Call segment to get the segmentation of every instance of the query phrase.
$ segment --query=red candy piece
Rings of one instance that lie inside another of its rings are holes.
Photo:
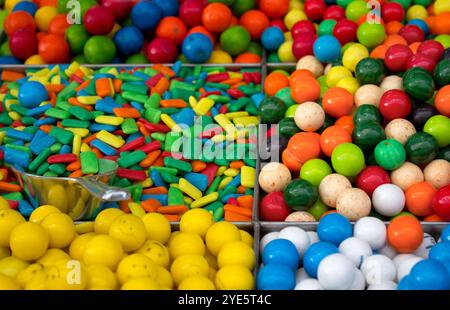
[[[438,190],[434,197],[432,202],[433,208],[437,215],[446,221],[450,221],[450,185],[447,185]]]
[[[407,25],[400,29],[399,33],[398,34],[405,38],[408,44],[411,44],[415,42],[420,42],[424,41],[425,37],[425,35],[422,29],[415,25]]]
[[[226,73],[223,73],[211,74],[206,77],[206,82],[218,83],[219,82],[229,79],[229,74],[225,72]]]
[[[77,156],[74,154],[57,154],[48,157],[47,162],[50,164],[65,163],[69,163],[73,162],[77,160]]]
[[[205,169],[204,169],[200,172],[206,176],[207,176],[208,182],[208,187],[214,179],[218,169],[218,167],[216,164],[212,163],[208,163]]]
[[[368,166],[360,172],[356,179],[356,186],[366,192],[370,197],[375,189],[379,186],[383,184],[390,183],[390,179],[389,175],[385,170],[378,166]]]
[[[146,85],[150,88],[151,88],[157,85],[157,84],[160,80],[160,79],[164,77],[165,76],[161,73],[158,73],[146,81]]]
[[[139,147],[145,144],[146,140],[145,141],[145,137],[140,137],[136,139],[135,139],[132,141],[123,145],[119,150],[120,152],[124,152],[134,150]]]
[[[262,200],[260,204],[259,210],[261,219],[265,221],[284,221],[291,212],[290,208],[288,207],[286,203],[282,192],[272,192],[265,196]]]
[[[380,99],[379,108],[380,112],[387,121],[392,120],[398,118],[405,118],[410,113],[411,109],[411,103],[409,98],[406,93],[402,91],[397,89],[393,89],[385,92]]]
[[[145,153],[149,153],[156,150],[160,149],[161,145],[160,141],[153,141],[149,143],[137,149],[143,151]]]
[[[117,170],[117,176],[122,178],[126,178],[133,181],[144,181],[147,177],[147,176],[145,172],[146,171],[134,170],[122,168],[119,167]]]
[[[384,60],[386,66],[390,71],[397,72],[406,71],[407,65],[408,60],[413,56],[411,49],[407,46],[399,44],[395,44],[387,49]]]
[[[8,203],[11,209],[17,209],[19,205],[19,202],[14,200],[7,200]]]

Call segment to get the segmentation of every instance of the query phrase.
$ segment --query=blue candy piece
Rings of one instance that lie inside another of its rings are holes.
[[[241,175],[240,173],[234,177],[225,187],[226,188],[230,186],[233,186],[238,187],[241,183]]]
[[[183,124],[189,127],[193,125],[194,124],[195,116],[195,112],[190,108],[183,108],[178,112],[171,115],[171,118],[178,124]]]
[[[434,259],[442,263],[450,262],[450,242],[442,242],[438,243],[432,247],[429,253],[429,257],[430,259]]]
[[[290,290],[294,289],[296,281],[296,277],[294,271],[286,266],[282,264],[275,263],[271,263],[266,265],[260,269],[257,275],[256,284],[256,288],[259,290]]]
[[[116,103],[114,99],[110,97],[105,97],[105,98],[97,100],[96,104],[95,105],[95,110],[100,111],[107,113],[114,114],[113,109],[116,108],[120,108],[123,106],[120,104]]]
[[[150,78],[150,76],[140,71],[134,71],[132,75],[142,78],[144,80],[146,80]],[[138,82],[140,84],[145,85],[145,84]]]
[[[444,241],[450,241],[450,225],[447,225],[443,231],[442,230],[441,236],[441,240]]]
[[[296,271],[299,265],[300,259],[298,252],[294,244],[290,241],[286,239],[276,239],[269,242],[264,248],[262,255],[264,266],[272,263],[284,265]]]
[[[29,148],[34,155],[38,155],[40,153],[46,148],[50,147],[52,145],[56,142],[56,139],[48,134],[41,130],[38,130],[35,134],[29,145]]]
[[[180,61],[178,61],[174,63],[172,67],[173,72],[174,70],[175,75],[179,75],[180,71],[182,67],[182,62]]]
[[[225,196],[221,199],[222,204],[223,203],[226,203],[227,202],[229,198],[237,198],[241,196],[243,196],[243,194],[230,194]]]
[[[38,82],[34,81],[30,81],[25,83],[19,87],[19,95],[18,93],[19,104],[27,108],[33,108],[37,106],[48,99],[48,94],[47,90],[44,85]]]
[[[409,275],[409,283],[413,290],[450,290],[450,275],[446,267],[440,262],[436,260],[432,259],[427,259],[419,262],[413,267]]]
[[[72,147],[68,145],[63,145],[60,150],[59,153],[60,154],[68,154],[72,152]]]
[[[317,229],[318,236],[321,241],[330,242],[337,246],[343,241],[348,238],[352,236],[352,227],[350,221],[346,218],[340,214],[336,213],[331,213],[322,218],[319,222]]]
[[[203,192],[204,191],[205,191],[208,185],[208,179],[206,175],[200,173],[196,173],[192,172],[190,173],[186,173],[184,176],[185,179],[190,183]]]
[[[165,100],[171,99],[172,96],[171,95],[170,91],[165,91],[163,94],[162,99]]]
[[[14,164],[23,167],[28,167],[31,158],[30,153],[21,151],[6,147],[5,149],[4,158],[5,162],[9,163],[10,164]]]
[[[126,143],[128,143],[136,139],[141,137],[142,136],[141,133],[138,132],[130,135],[129,135],[127,139],[126,138]]]
[[[26,115],[32,117],[37,116],[42,114],[49,109],[53,107],[52,106],[51,104],[44,104],[46,105],[39,106],[28,110]]]
[[[111,132],[115,131],[117,128],[117,126],[110,125],[104,124],[100,124],[94,123],[89,126],[89,130],[93,132],[97,132],[103,130],[107,130],[105,131]]]
[[[113,156],[117,154],[117,150],[109,145],[100,140],[96,139],[91,142],[91,144],[92,146],[100,150],[104,155],[109,156]]]
[[[308,248],[304,254],[303,259],[303,266],[307,274],[315,279],[317,276],[317,271],[320,263],[324,258],[328,256],[339,252],[338,248],[334,244],[327,242],[318,242],[313,244]]]
[[[134,108],[138,110],[142,110],[144,109],[143,105],[137,102],[131,102],[130,105]]]
[[[19,202],[18,209],[21,214],[26,217],[30,216],[34,209],[26,200],[20,200]]]
[[[161,176],[159,172],[155,169],[150,171],[150,177],[153,182],[154,186],[159,187],[157,186],[162,186],[167,188],[168,187],[166,183],[163,181]]]
[[[77,96],[88,96],[92,95],[92,94],[83,89],[77,92]]]
[[[259,93],[252,95],[251,98],[254,103],[255,103],[256,107],[258,107],[258,109],[260,105],[263,100],[264,100],[265,96],[265,95],[261,93]]]
[[[144,201],[150,199],[155,199],[157,200],[164,206],[168,205],[168,195],[166,194],[145,194],[141,196],[141,200]]]
[[[57,120],[53,118],[47,117],[49,118],[45,118],[37,120],[34,124],[35,127],[39,127],[43,125],[49,125],[56,124],[57,122]]]
[[[27,132],[16,130],[11,128],[6,131],[6,136],[11,138],[18,139],[26,141],[31,141],[33,138],[33,134]]]

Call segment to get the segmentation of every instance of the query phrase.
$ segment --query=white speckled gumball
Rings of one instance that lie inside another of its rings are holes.
[[[336,208],[337,212],[341,214],[347,218],[352,221],[357,220],[363,217],[368,216],[371,210],[371,202],[370,198],[367,193],[362,190],[358,188],[349,188],[341,192],[337,198],[336,203]]]
[[[387,138],[390,139],[394,139],[398,141],[403,145],[405,145],[409,137],[416,133],[416,130],[413,124],[409,121],[405,119],[394,119],[387,124],[385,128],[385,133]]]
[[[301,104],[296,108],[294,119],[296,124],[301,130],[309,132],[315,131],[319,129],[324,123],[325,119],[325,113],[322,107],[318,104],[312,101],[308,101]]]
[[[362,86],[356,91],[356,92],[354,96],[354,101],[356,106],[358,107],[364,104],[374,105],[374,106],[378,107],[379,105],[379,101],[383,93],[380,87],[376,85],[371,84],[367,84]]]
[[[437,189],[450,184],[450,163],[443,159],[436,159],[431,162],[426,166],[424,170],[424,174],[425,180],[431,184]]]
[[[390,177],[392,183],[400,187],[404,191],[412,185],[424,181],[424,176],[421,169],[416,165],[410,162],[405,162],[402,166],[392,171]]]
[[[338,195],[346,189],[352,188],[350,181],[345,177],[339,174],[334,173],[326,176],[319,184],[319,192],[320,198],[325,205],[335,208],[336,206],[336,202]]]
[[[381,90],[382,88],[383,93],[389,90],[396,89],[402,90],[403,88],[403,82],[401,77],[394,75],[389,76],[385,77],[380,85]]]
[[[324,68],[321,62],[317,60],[317,58],[311,55],[306,55],[299,59],[296,66],[296,70],[306,69],[313,73],[313,74],[316,78],[322,75],[324,71]]]
[[[272,162],[264,166],[261,170],[259,177],[259,183],[261,187],[264,191],[268,193],[273,192],[283,191],[286,186],[291,182],[291,174],[288,168],[284,164]]]
[[[309,213],[305,211],[297,211],[288,215],[285,220],[287,222],[314,222],[316,221],[314,217]]]

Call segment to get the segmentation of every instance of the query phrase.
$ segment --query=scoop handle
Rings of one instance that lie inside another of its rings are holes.
[[[99,182],[91,178],[77,178],[77,182],[93,195],[99,199],[106,201],[114,201],[114,202],[126,200],[130,199],[130,193],[128,190],[117,187],[110,186],[104,183]]]

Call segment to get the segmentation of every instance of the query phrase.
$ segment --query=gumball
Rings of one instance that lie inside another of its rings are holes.
[[[426,55],[430,57],[436,62],[438,62],[441,58],[445,50],[441,43],[438,42],[433,40],[426,40],[420,44],[418,50],[418,54],[421,54]]]
[[[358,63],[363,59],[368,57],[369,53],[367,49],[364,45],[357,43],[356,43],[352,45],[343,53],[343,57],[342,60],[345,67],[352,71],[354,71]]]
[[[333,151],[331,159],[332,159],[332,166],[336,172],[348,177],[356,176],[365,166],[365,162],[364,155],[361,149],[357,145],[350,143],[344,143],[337,146]]]
[[[352,134],[353,142],[364,151],[371,151],[378,143],[386,138],[384,131],[381,125],[376,122],[370,121],[366,122],[356,123]]]
[[[330,19],[338,21],[344,18],[345,16],[345,10],[341,7],[337,5],[332,5],[328,7],[323,14],[323,19],[325,20]]]
[[[359,26],[357,32],[357,37],[359,42],[367,47],[372,48],[382,43],[386,36],[385,31],[383,25],[379,24],[372,24],[365,22]]]
[[[113,0],[102,0],[101,2],[103,6],[110,8],[113,12],[114,15],[116,19],[120,21],[125,19],[131,12],[133,5],[134,4],[127,1]]]
[[[310,244],[310,239],[307,233],[302,229],[298,227],[286,227],[279,232],[278,237],[280,239],[285,239],[290,241],[295,246],[297,251],[300,258],[301,259],[306,250],[309,248]]]
[[[319,129],[324,123],[325,117],[325,113],[320,105],[311,101],[300,104],[296,110],[294,118],[296,124],[301,130],[306,131],[315,131]]]
[[[296,59],[299,59],[307,55],[311,55],[314,53],[313,50],[314,43],[317,38],[318,37],[314,34],[309,33],[307,34],[302,34],[297,36],[292,45],[292,52]]]
[[[437,64],[434,71],[434,79],[436,83],[437,87],[442,87],[448,89],[448,88],[444,87],[449,84],[450,84],[450,59],[444,59]]]
[[[271,232],[266,234],[261,238],[260,242],[260,246],[259,246],[261,254],[263,252],[266,245],[273,240],[278,239],[279,232],[275,231],[276,232]]]
[[[433,72],[435,65],[436,67],[436,61],[435,63],[434,59],[427,55],[418,53],[414,55],[407,61],[406,68],[409,69],[416,67],[419,67],[424,69],[430,72]]]
[[[197,26],[202,24],[202,16],[203,10],[206,6],[204,0],[187,0],[180,4],[179,13],[179,17],[187,27],[192,27]]]
[[[206,61],[210,58],[213,49],[213,45],[207,36],[203,34],[199,33],[194,33],[187,36],[183,41],[182,47],[182,51],[187,60],[192,63],[202,63]]]
[[[324,13],[327,8],[326,3],[322,0],[305,0],[304,5],[304,10],[309,20],[318,21],[322,20],[323,13]]]
[[[232,26],[224,31],[220,37],[221,48],[232,56],[236,56],[244,52],[248,47],[250,43],[250,35],[244,27],[240,26]],[[213,4],[219,4],[218,2]]]
[[[282,154],[282,161],[291,171],[295,172],[299,172],[302,164],[308,160],[319,157],[320,153],[320,136],[316,133],[311,133],[301,132],[292,136],[289,140],[287,147]]]
[[[356,272],[356,269],[352,263],[347,257],[342,254],[336,253],[326,257],[320,262],[317,274],[319,282],[323,288],[330,290],[342,290],[350,288],[354,280]]]
[[[177,53],[177,49],[175,43],[171,40],[164,38],[155,38],[148,44],[147,49],[147,57],[150,63],[168,63],[172,62],[176,59]]]
[[[401,90],[394,89],[385,92],[380,98],[379,107],[380,112],[383,116],[388,121],[399,118],[404,118],[410,113],[411,109],[411,104],[409,99],[407,95]]]
[[[399,44],[395,44],[388,48],[384,60],[386,66],[390,71],[394,72],[398,72],[405,71],[407,67],[407,63],[409,59],[413,56],[411,49],[407,46]]]
[[[202,21],[207,30],[213,32],[218,33],[222,32],[229,27],[232,21],[232,14],[230,9],[225,4],[221,3],[210,3],[204,9],[202,15]]]
[[[32,31],[33,33],[36,29],[36,25],[34,20],[32,16],[28,13],[24,11],[17,11],[9,14],[6,18],[4,22],[4,29],[6,33],[10,36],[16,31],[20,29],[28,29]]]
[[[33,17],[38,8],[38,6],[36,3],[27,1],[21,1],[16,4],[12,10],[12,12],[21,11],[23,11],[29,13]]]
[[[352,187],[350,181],[345,177],[341,175],[334,173],[336,174],[331,174],[322,179],[319,185],[319,193],[321,201],[327,205],[331,207],[335,208],[336,204],[336,200],[340,193],[347,189]]]
[[[284,18],[284,22],[288,30],[291,30],[295,24],[299,21],[303,20],[307,20],[307,17],[303,11],[299,9],[292,9],[286,14]]]
[[[394,139],[401,143],[403,145],[405,145],[409,137],[416,133],[416,129],[412,123],[405,119],[397,118],[399,119],[394,119],[389,122],[386,126],[385,129],[386,137],[389,139]]]
[[[367,84],[358,88],[354,95],[355,104],[358,108],[359,107],[363,105],[372,105],[376,107],[380,106],[379,105],[379,102],[383,92],[381,88],[376,85],[371,84]]]
[[[153,2],[147,1],[138,1],[133,7],[131,13],[131,18],[133,25],[141,30],[145,31],[154,29],[158,24],[160,20],[163,16],[163,12],[160,7]]]
[[[396,185],[392,184],[382,184],[376,188],[372,195],[372,203],[376,211],[380,214],[386,216],[392,216],[396,215],[403,210],[405,203],[405,197],[403,192],[401,188]]]
[[[405,192],[409,187],[413,185],[424,181],[424,176],[421,169],[417,166],[409,162],[405,162],[403,165],[396,169],[391,172],[391,179],[392,183],[400,187]]]
[[[291,182],[291,174],[288,168],[284,165],[280,163],[272,162],[264,166],[261,170],[259,177],[259,183],[261,187],[264,191],[268,193],[272,192],[276,192],[284,190],[287,185]]]
[[[360,219],[355,223],[354,232],[354,237],[364,241],[368,242],[372,250],[378,250],[382,249],[385,245],[387,232],[384,223],[380,219],[373,217],[364,217]]]
[[[315,57],[322,62],[330,62],[336,60],[340,55],[340,49],[341,47],[339,41],[334,37],[330,35],[325,35],[318,38],[314,43],[313,49]]]
[[[267,97],[260,103],[261,122],[266,124],[273,123],[278,123],[284,116],[286,109],[284,102],[280,99],[276,97]]]
[[[448,225],[442,230],[440,239],[445,242],[446,241],[450,241],[450,226]]]
[[[289,240],[280,238],[271,241],[266,245],[262,254],[262,260],[265,265],[272,264],[279,264],[287,266],[291,269],[296,270],[298,266],[300,258],[295,245]]]
[[[301,179],[297,179],[290,182],[286,187],[283,192],[285,200],[289,207],[295,210],[300,211],[305,211],[314,204],[318,197],[318,192],[316,188],[309,182],[305,180]]]
[[[450,184],[450,162],[446,160],[441,159],[437,159],[432,161],[426,166],[424,170],[424,174],[425,180],[438,189],[447,185]]]
[[[67,19],[66,15],[62,14],[57,14],[51,21],[49,25],[48,32],[50,34],[55,34],[63,36],[65,35],[66,30],[70,25],[67,20]]]
[[[437,93],[434,99],[434,105],[439,112],[444,115],[448,117],[450,117],[450,85],[442,87]]]
[[[177,0],[153,0],[153,1],[156,5],[160,7],[161,11],[162,11],[164,16],[176,16],[179,9],[179,5]]]
[[[307,20],[302,20],[294,24],[294,25],[291,30],[291,33],[294,40],[300,35],[305,34],[316,34],[316,29],[314,25],[311,21]]]
[[[439,243],[432,247],[429,253],[429,258],[438,261],[442,263],[447,263],[445,262],[450,261],[450,243],[446,242],[439,242]]]
[[[355,75],[360,84],[376,84],[376,85],[380,84],[383,78],[384,74],[384,69],[380,61],[369,57],[367,57],[358,62],[355,69]]]
[[[343,20],[338,21],[333,30],[333,35],[338,39],[341,44],[342,45],[347,44],[345,43],[356,41],[357,24],[352,21],[345,19],[341,19]]]
[[[340,145],[339,144],[351,142],[351,136],[343,127],[334,125],[336,126],[331,126],[325,129],[322,133],[320,138],[320,142],[321,148],[323,152],[326,156],[331,157],[331,155],[336,146]]]
[[[114,41],[116,45],[118,50],[122,55],[127,56],[134,54],[140,51],[144,43],[144,37],[139,29],[133,26],[122,27],[114,36]]]
[[[429,118],[426,122],[424,126],[423,131],[428,133],[434,137],[438,143],[439,147],[442,148],[450,145],[450,120],[448,117],[441,115],[436,115]]]
[[[70,49],[74,54],[78,54],[83,52],[83,48],[86,42],[89,38],[90,37],[83,25],[71,25],[66,31],[65,36],[66,40],[67,40],[70,47]]]
[[[374,151],[375,157],[377,164],[387,170],[393,170],[401,166],[404,162],[406,158],[406,154],[403,145],[399,142],[395,140],[391,139],[386,139],[386,140],[379,142]]]
[[[410,137],[407,142],[405,146],[406,153],[409,157],[410,161],[416,164],[426,164],[433,160],[437,155],[438,147],[438,143],[436,139],[431,135],[425,132],[418,132]]]
[[[87,31],[92,35],[105,35],[109,33],[113,29],[115,21],[115,17],[113,12],[110,8],[103,6],[94,6],[87,10],[83,17],[83,23]]]
[[[308,290],[306,291],[315,290],[323,290],[323,288],[318,280],[310,278],[299,281],[297,281],[297,283],[294,289],[295,290]]]
[[[445,221],[450,221],[450,185],[446,185],[438,190],[433,198],[432,203],[433,208],[436,214],[440,217]]]
[[[316,101],[320,96],[320,85],[314,77],[310,76],[311,77],[305,76],[295,82],[291,81],[291,95],[295,102],[299,103],[303,103],[309,101]]]
[[[300,177],[305,180],[309,182],[314,186],[319,186],[320,182],[328,175],[332,173],[332,171],[328,163],[323,160],[319,159],[312,159],[305,162],[300,171]]]
[[[33,30],[25,28],[24,29],[20,29],[16,31],[10,36],[9,41],[9,47],[12,54],[16,57],[21,60],[25,60],[33,55],[37,53],[38,40]]]
[[[380,85],[380,87],[383,93],[389,90],[395,89],[402,90],[403,88],[402,83],[402,78],[398,76],[394,75],[390,75],[392,76],[387,76],[385,77]]]
[[[19,87],[19,91],[18,95],[19,103],[20,105],[30,109],[34,108],[40,105],[44,101],[48,100],[48,93],[44,85],[38,82],[34,81],[29,81],[24,83]]]
[[[317,232],[320,240],[325,242],[329,242],[337,246],[343,241],[348,238],[352,236],[352,227],[348,219],[341,215],[337,213],[332,213],[325,216],[321,219],[317,228]]]
[[[399,3],[395,2],[391,2],[387,3],[384,3],[381,7],[381,16],[384,22],[389,23],[387,22],[395,21],[402,22],[405,16],[405,12],[403,8]]]
[[[296,70],[307,70],[313,73],[314,77],[318,77],[322,75],[323,73],[323,66],[314,56],[310,55],[306,55],[299,59],[299,60],[296,65]]]
[[[335,87],[338,82],[346,77],[352,77],[352,72],[351,74],[350,70],[345,67],[341,66],[335,66],[330,69],[326,74],[326,83],[328,87]]]
[[[407,25],[400,29],[400,30],[398,34],[405,38],[409,45],[415,42],[423,42],[425,39],[424,31],[419,27],[415,25]]]
[[[259,3],[259,7],[261,11],[265,13],[268,17],[272,19],[281,18],[288,12],[289,6],[289,1],[287,0],[260,0]]]
[[[413,109],[408,118],[414,125],[417,130],[421,130],[428,119],[434,115],[438,114],[438,113],[434,106],[424,103],[416,103],[414,104],[413,105]]]
[[[158,25],[156,29],[156,36],[160,38],[166,38],[172,40],[176,45],[180,45],[184,40],[187,33],[187,29],[186,27],[180,18],[172,16],[167,16],[162,19]]]
[[[381,122],[381,118],[380,114],[375,106],[366,104],[364,104],[356,109],[355,113],[353,115],[353,120],[356,126],[357,125],[375,122],[375,123],[379,123]]]
[[[390,183],[390,179],[389,175],[385,170],[378,166],[369,166],[363,169],[356,179],[356,186],[364,191],[371,196],[376,188],[380,185]]]
[[[344,216],[348,219],[352,221],[357,220],[363,217],[368,216],[371,210],[371,201],[369,196],[362,190],[358,188],[350,188],[345,190],[337,197],[336,204],[336,209],[338,213]]]
[[[356,0],[349,3],[346,8],[345,13],[346,17],[350,20],[354,22],[358,21],[361,17],[369,13],[370,9],[365,1],[360,0]]]
[[[282,192],[271,192],[262,199],[260,204],[260,208],[259,208],[261,219],[267,221],[284,221],[286,217],[290,214],[291,210],[287,205],[284,199]]]
[[[275,71],[275,72],[270,73],[266,78],[264,82],[264,91],[267,95],[271,96],[275,96],[279,90],[280,90],[289,86],[289,80],[285,73]]]
[[[333,117],[339,117],[350,114],[353,108],[353,97],[346,89],[338,87],[332,87],[327,90],[323,97],[322,102],[323,108],[327,114]]]
[[[86,60],[90,63],[96,64],[101,63],[110,63],[114,57],[116,53],[116,48],[113,41],[109,37],[101,36],[94,36],[89,38],[84,47],[84,53]]]
[[[266,50],[271,51],[276,51],[285,40],[284,37],[283,33],[278,27],[274,26],[270,27],[269,27],[264,30],[261,36],[261,42]]]
[[[372,250],[368,242],[354,237],[350,237],[342,242],[339,247],[339,252],[347,257],[353,264],[357,268],[359,268],[364,259],[372,255]]]
[[[412,213],[417,216],[427,216],[433,214],[432,200],[436,192],[436,190],[430,183],[426,182],[422,182],[411,185],[405,192],[406,202],[406,208]]]
[[[333,34],[333,30],[337,22],[336,20],[332,19],[326,19],[322,21],[319,26],[318,33],[319,36],[327,35],[331,35]]]
[[[286,217],[285,222],[315,222],[316,220],[314,216],[308,212],[304,211],[296,211],[294,212],[293,212]]]
[[[258,290],[273,290],[277,289],[292,290],[295,286],[295,274],[293,270],[283,264],[279,264],[271,263],[271,264],[263,266],[259,271],[257,275],[256,282],[256,286]]]
[[[394,264],[391,259],[383,255],[379,254],[375,254],[366,258],[362,263],[361,267],[361,271],[363,274],[366,281],[369,285],[373,285],[395,280],[396,276],[396,269]]]
[[[66,63],[69,59],[69,53],[70,55],[69,47],[64,37],[57,35],[49,34],[42,37],[39,41],[38,46],[38,50],[39,54],[46,63]]]
[[[338,253],[338,248],[333,244],[328,242],[324,242],[320,241],[311,245],[306,251],[303,258],[303,266],[308,276],[313,277],[317,277],[318,268],[322,260],[326,257],[333,254]]]

